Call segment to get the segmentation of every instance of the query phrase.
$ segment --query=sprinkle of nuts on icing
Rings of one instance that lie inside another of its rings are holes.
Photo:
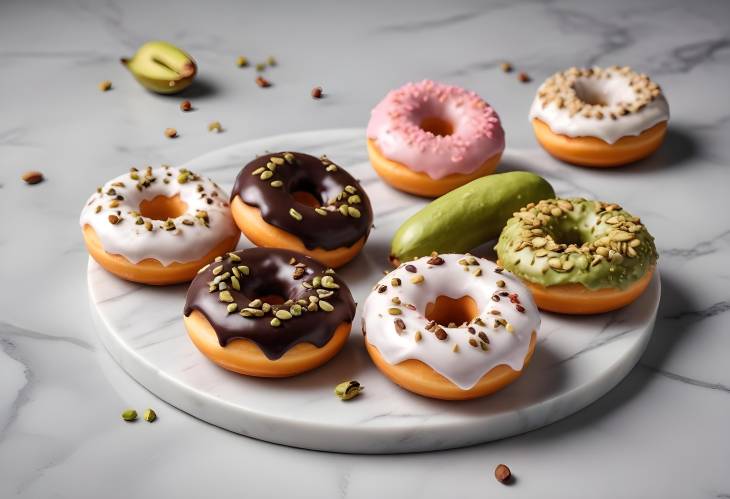
[[[543,107],[553,104],[561,109],[566,108],[572,116],[579,114],[584,117],[600,120],[607,118],[616,119],[621,116],[638,112],[655,99],[661,95],[661,88],[646,75],[637,73],[627,66],[620,67],[613,66],[605,69],[599,67],[587,68],[580,68],[572,67],[565,71],[554,74],[545,81],[538,91],[538,97]],[[576,83],[581,79],[602,79],[611,78],[613,74],[619,74],[629,79],[629,84],[635,95],[635,99],[631,102],[618,102],[613,105],[594,104],[588,103],[580,99],[576,90]]]
[[[538,203],[531,203],[512,215],[519,220],[522,230],[521,237],[514,241],[513,248],[518,251],[528,246],[534,248],[536,258],[547,258],[548,267],[555,272],[570,272],[575,265],[575,261],[569,259],[572,254],[585,256],[591,267],[605,261],[620,263],[624,257],[635,258],[641,250],[642,242],[637,236],[644,228],[639,218],[628,215],[619,205],[612,203],[596,202],[597,223],[610,225],[607,234],[592,241],[583,242],[579,245],[574,243],[566,244],[555,241],[550,233],[556,218],[560,218],[564,213],[574,210],[573,202],[565,199],[543,200]]]
[[[374,286],[373,291],[366,301],[363,313],[363,331],[367,327],[367,341],[378,348],[388,362],[395,364],[406,359],[416,359],[426,363],[456,383],[467,389],[492,367],[509,359],[511,363],[523,362],[533,332],[539,327],[539,317],[533,301],[529,295],[523,306],[521,294],[525,292],[523,285],[501,267],[469,254],[461,255],[432,253],[430,256],[416,259],[393,270],[384,280],[391,283],[392,287],[382,281]],[[478,315],[471,319],[446,320],[443,324],[426,317],[427,312],[438,296],[459,297],[459,292],[468,295],[478,304]],[[467,375],[462,368],[453,371],[455,378],[450,377],[448,365],[454,354],[459,354],[463,362],[474,363],[475,371]],[[479,282],[470,281],[476,270],[481,270]],[[506,339],[505,332],[518,341],[520,350],[514,351],[516,344],[513,339]],[[452,273],[464,267],[471,271],[461,278],[462,272]],[[484,285],[487,292],[480,295],[479,288]],[[479,374],[482,365],[487,370]],[[437,365],[428,362],[437,359]],[[529,305],[530,313],[526,314]]]
[[[313,276],[311,282],[303,282],[312,293],[297,300],[290,299],[281,304],[272,304],[259,299],[242,303],[237,302],[238,295],[231,292],[242,293],[242,280],[250,275],[250,268],[245,265],[235,265],[243,260],[237,253],[229,252],[227,256],[227,263],[221,255],[214,260],[221,263],[210,269],[210,264],[200,269],[199,273],[210,272],[212,279],[207,282],[210,294],[218,290],[218,300],[226,305],[228,315],[238,312],[239,316],[248,319],[264,318],[269,314],[271,327],[280,327],[284,322],[289,321],[301,316],[305,313],[321,311],[328,313],[335,311],[335,306],[325,299],[333,296],[341,286],[335,282],[331,269],[327,269],[320,275]],[[307,265],[301,262],[297,262],[295,258],[291,258],[288,264],[294,266],[294,280],[303,279],[306,274]],[[226,271],[226,265],[230,265],[230,271]]]

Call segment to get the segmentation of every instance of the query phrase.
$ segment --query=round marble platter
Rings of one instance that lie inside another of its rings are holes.
[[[186,286],[152,287],[127,282],[110,275],[90,259],[88,266],[88,285],[93,314],[103,343],[122,368],[159,398],[198,418],[241,435],[301,448],[352,453],[396,453],[447,449],[499,439],[538,428],[568,416],[601,397],[627,375],[643,352],[653,329],[660,293],[658,272],[645,293],[635,303],[615,313],[582,317],[544,313],[534,360],[520,379],[500,392],[477,401],[446,402],[427,399],[402,390],[379,373],[365,352],[358,313],[348,345],[331,362],[315,371],[289,379],[258,379],[227,372],[208,361],[191,343],[181,322]],[[367,160],[364,129],[346,129],[287,134],[246,142],[215,151],[182,165],[210,177],[229,190],[242,165],[266,151],[292,150],[328,156],[358,178],[370,197],[375,211],[375,226],[362,254],[339,271],[360,304],[387,265],[389,242],[398,225],[427,202],[394,190],[378,179]],[[560,195],[590,195],[590,190],[552,174],[549,167],[533,167],[545,163],[541,152],[507,150],[500,169],[530,169],[548,178]],[[358,379],[366,388],[360,397],[344,403],[333,395],[334,385],[346,379]],[[240,247],[251,246],[243,237]]]

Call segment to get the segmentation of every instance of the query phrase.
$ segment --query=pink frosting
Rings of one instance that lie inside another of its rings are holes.
[[[425,173],[433,179],[440,179],[451,174],[467,174],[473,172],[488,159],[504,150],[505,144],[504,132],[498,115],[489,105],[474,92],[429,80],[416,83],[409,83],[389,93],[372,111],[367,130],[368,137],[374,141],[379,151],[387,158],[402,164],[415,171]],[[437,117],[451,124],[454,132],[445,136],[437,135],[420,127],[421,121],[431,117]]]

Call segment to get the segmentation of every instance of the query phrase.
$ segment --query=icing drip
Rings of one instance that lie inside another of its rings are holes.
[[[488,260],[460,254],[444,254],[438,256],[424,257],[402,265],[381,279],[366,300],[363,309],[363,326],[367,341],[377,348],[386,361],[394,365],[409,359],[415,359],[423,362],[465,391],[470,389],[487,373],[496,366],[505,365],[517,371],[522,370],[533,332],[539,329],[540,317],[529,290],[512,274],[499,268]],[[440,296],[457,299],[467,296],[473,298],[479,313],[466,324],[451,325],[433,324],[426,318],[426,309],[429,302],[433,303]]]
[[[139,171],[134,169],[109,181],[90,197],[80,215],[80,227],[89,226],[94,230],[106,252],[121,255],[134,264],[148,258],[154,259],[167,266],[174,262],[183,263],[194,261],[204,257],[216,244],[239,233],[231,217],[226,193],[210,179],[197,176],[189,170],[163,166]],[[179,216],[165,220],[152,219],[140,213],[140,203],[150,201],[159,196],[170,198],[177,196],[187,205],[185,212]]]
[[[553,75],[542,84],[531,106],[529,118],[542,120],[553,132],[571,137],[596,137],[612,145],[623,136],[636,136],[655,125],[669,120],[669,105],[660,88],[645,75],[638,74],[625,67],[581,69],[574,68]]]

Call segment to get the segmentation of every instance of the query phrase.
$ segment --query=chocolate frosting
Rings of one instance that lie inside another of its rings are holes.
[[[196,309],[205,316],[215,331],[220,345],[224,347],[234,339],[248,339],[257,344],[269,360],[276,360],[296,344],[306,342],[322,348],[330,340],[340,323],[352,323],[356,306],[347,286],[335,273],[312,258],[290,250],[263,248],[252,248],[229,253],[199,272],[188,289],[184,313],[188,317]],[[266,305],[254,303],[257,298],[279,296],[286,302],[279,305],[272,304],[268,311]],[[279,320],[280,326],[270,324],[279,310],[292,317]],[[332,311],[324,311],[330,304]],[[329,305],[319,305],[323,301]]]
[[[278,152],[260,156],[245,166],[237,177],[231,196],[232,201],[237,195],[245,204],[259,208],[263,219],[268,223],[298,237],[307,249],[321,248],[327,250],[351,246],[369,233],[373,218],[371,205],[368,197],[359,184],[349,173],[325,157],[319,158],[301,153]],[[298,201],[292,196],[296,192],[310,193],[321,205],[319,214],[313,207]],[[301,215],[301,221],[291,215],[291,208]],[[274,163],[273,159],[278,160],[270,177],[267,172]],[[270,184],[277,181],[282,183],[278,188]],[[327,212],[322,214],[322,208]]]

